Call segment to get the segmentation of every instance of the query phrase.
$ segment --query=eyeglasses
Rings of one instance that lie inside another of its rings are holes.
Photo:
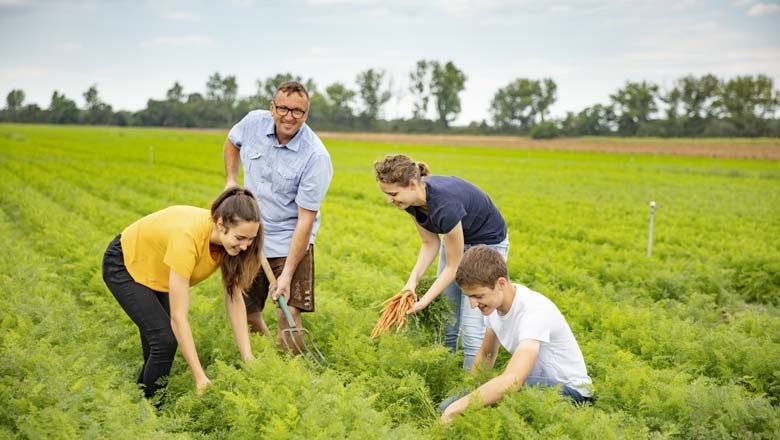
[[[302,118],[306,111],[298,108],[293,108],[293,109],[283,106],[279,106],[273,103],[275,109],[279,116],[285,116],[289,113],[292,113],[293,118],[298,119]]]

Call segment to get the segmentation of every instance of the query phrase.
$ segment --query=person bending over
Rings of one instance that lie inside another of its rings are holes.
[[[193,375],[197,392],[201,393],[210,382],[198,358],[188,318],[190,298],[190,287],[208,278],[217,268],[221,268],[226,309],[242,360],[247,361],[254,359],[251,349],[243,293],[251,284],[261,265],[262,233],[259,210],[254,196],[250,191],[240,188],[229,188],[221,193],[212,204],[210,210],[189,206],[172,206],[139,219],[112,240],[103,257],[102,272],[104,281],[120,305],[139,329],[143,355],[143,363],[136,382],[142,385],[146,397],[150,399],[161,386],[157,380],[169,374],[177,347],[181,346],[182,353]]]

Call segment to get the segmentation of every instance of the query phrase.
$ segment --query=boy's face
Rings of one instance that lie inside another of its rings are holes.
[[[469,304],[471,308],[478,308],[483,315],[485,316],[489,315],[501,305],[501,296],[499,293],[499,288],[498,283],[492,288],[481,286],[465,286],[460,288],[469,299]]]

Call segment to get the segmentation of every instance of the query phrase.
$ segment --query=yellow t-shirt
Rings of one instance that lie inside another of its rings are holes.
[[[129,226],[122,232],[121,241],[125,264],[128,271],[135,281],[156,291],[169,292],[169,278],[171,269],[182,276],[189,279],[191,286],[209,277],[220,266],[220,258],[212,255],[210,249],[210,237],[214,223],[208,210],[189,206],[173,206],[151,214],[138,220]]]

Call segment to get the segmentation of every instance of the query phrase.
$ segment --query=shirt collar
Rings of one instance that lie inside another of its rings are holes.
[[[304,123],[288,144],[284,145],[278,143],[275,132],[275,124],[272,118],[270,122],[266,127],[265,133],[266,137],[271,138],[274,142],[274,146],[280,148],[285,147],[293,151],[297,152],[299,150],[302,134],[307,124]]]

